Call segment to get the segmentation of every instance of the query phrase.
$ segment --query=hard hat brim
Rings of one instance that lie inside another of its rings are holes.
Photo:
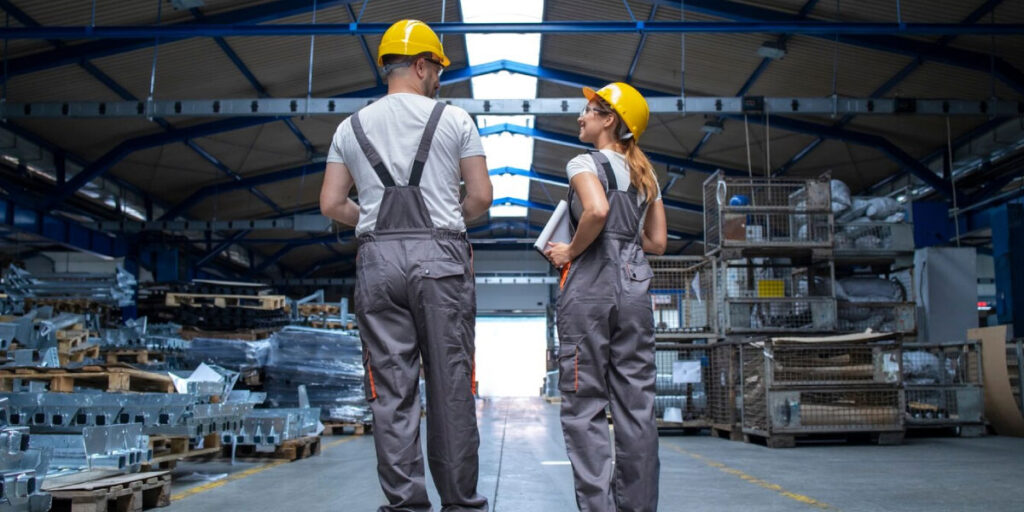
[[[589,87],[583,87],[582,90],[583,94],[588,101],[592,101],[595,97],[599,97],[598,96],[595,90]]]

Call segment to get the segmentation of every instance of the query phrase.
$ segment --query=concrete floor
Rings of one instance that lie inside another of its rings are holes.
[[[849,445],[813,445],[781,450],[700,435],[661,437],[660,511],[786,511],[793,510],[892,511],[1024,511],[1024,439],[992,436],[972,439],[950,437],[910,438],[901,446]],[[182,463],[175,472],[174,501],[166,512],[222,512],[232,510],[374,512],[383,500],[375,472],[376,463],[372,436],[325,437],[323,455],[291,463],[244,462],[232,466],[224,462]],[[481,435],[479,491],[488,497],[494,512],[555,512],[576,510],[572,482],[558,419],[558,407],[534,398],[478,401]],[[179,478],[193,473],[229,475],[215,482],[183,482]],[[432,485],[429,492],[436,508],[440,502]]]

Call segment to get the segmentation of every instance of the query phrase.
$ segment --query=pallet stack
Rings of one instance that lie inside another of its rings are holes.
[[[713,267],[712,316],[721,341],[711,350],[709,408],[713,432],[722,437],[764,442],[773,447],[793,446],[796,439],[830,433],[844,437],[873,436],[884,445],[902,440],[905,399],[899,371],[900,329],[869,347],[861,340],[826,338],[838,333],[864,330],[854,319],[876,321],[875,328],[893,328],[892,313],[906,310],[907,296],[893,296],[891,300],[875,303],[860,301],[851,308],[851,288],[860,281],[837,281],[837,277],[860,279],[866,271],[876,280],[887,280],[891,271],[902,270],[883,258],[894,248],[892,239],[866,239],[868,225],[835,225],[835,213],[849,207],[848,191],[845,197],[846,206],[833,204],[833,195],[846,186],[825,176],[813,179],[736,178],[717,173],[704,182],[706,256]],[[793,336],[825,340],[813,345],[793,345],[780,341]]]
[[[184,326],[186,330],[199,331],[199,337],[206,331],[239,331],[262,330],[272,331],[288,323],[289,317],[286,308],[287,298],[282,295],[272,295],[267,287],[261,284],[208,281],[193,281],[192,283],[176,286],[164,294],[164,306],[174,312],[174,321]]]

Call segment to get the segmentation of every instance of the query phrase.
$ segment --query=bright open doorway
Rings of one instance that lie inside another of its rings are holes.
[[[546,373],[546,318],[542,316],[521,316],[511,317],[483,316],[476,319],[476,377],[478,381],[478,392],[481,397],[515,397],[538,396]]]

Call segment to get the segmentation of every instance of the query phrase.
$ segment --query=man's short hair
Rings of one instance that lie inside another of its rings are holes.
[[[419,54],[411,56],[406,55],[390,54],[384,55],[381,59],[383,64],[382,71],[382,78],[386,78],[391,72],[399,68],[412,66],[418,58],[426,58],[430,59],[434,56],[429,52],[424,52]]]

